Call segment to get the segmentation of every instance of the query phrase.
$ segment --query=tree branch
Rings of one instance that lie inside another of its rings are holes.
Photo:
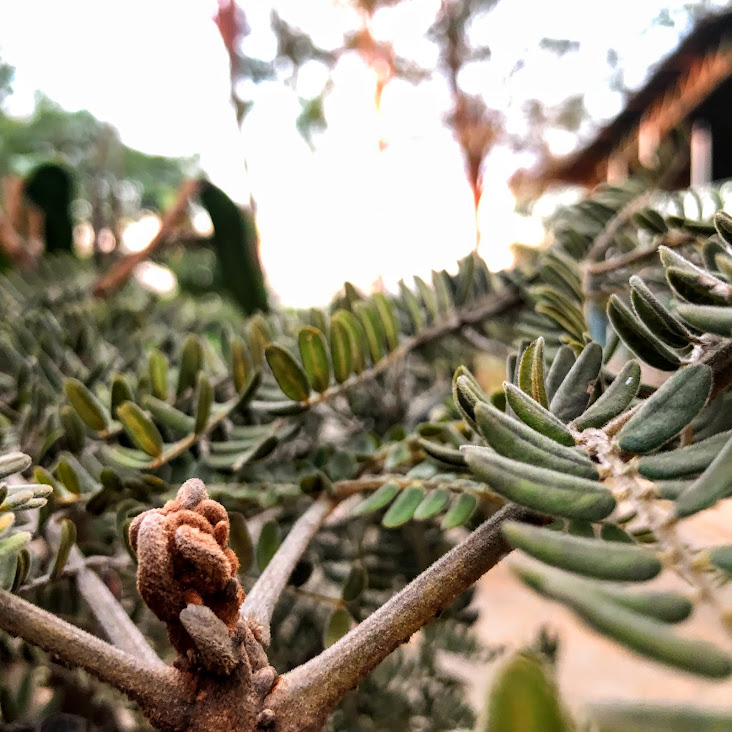
[[[170,232],[187,208],[190,199],[197,195],[200,187],[200,180],[186,181],[181,187],[175,202],[165,213],[162,219],[160,228],[148,245],[142,250],[129,255],[118,261],[104,274],[97,280],[93,287],[93,294],[97,297],[104,297],[121,287],[129,278],[137,265],[149,258],[167,239]]]
[[[75,576],[77,588],[99,625],[113,645],[152,667],[161,667],[165,665],[148,643],[144,636],[130,618],[106,585],[93,570],[87,566],[87,561],[75,544],[71,549],[65,569]],[[59,525],[51,520],[47,526],[46,535],[52,544],[59,544]]]
[[[504,557],[511,549],[501,532],[501,526],[506,520],[544,521],[527,510],[514,504],[509,504],[503,508],[344,637],[317,657],[286,674],[266,701],[266,705],[274,710],[278,723],[278,732],[314,732],[320,729],[330,712],[344,695],[358,684],[376,666]]]
[[[298,519],[277,551],[250,591],[240,609],[240,614],[260,635],[259,641],[266,647],[270,641],[270,623],[275,606],[294,568],[322,523],[337,504],[332,498],[324,495],[310,506]]]
[[[84,669],[96,678],[121,691],[142,706],[149,718],[161,720],[164,709],[169,719],[184,715],[189,701],[184,694],[180,673],[171,667],[151,667],[134,656],[116,648],[38,607],[4,590],[0,590],[0,628],[5,631],[45,650],[65,665]]]
[[[166,666],[149,644],[143,634],[129,617],[124,609],[97,574],[85,565],[80,551],[74,546],[70,558],[70,563],[77,567],[76,582],[78,590],[106,635],[114,646],[136,658],[148,666],[158,668]]]

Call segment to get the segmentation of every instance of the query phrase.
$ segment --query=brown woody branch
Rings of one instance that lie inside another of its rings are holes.
[[[120,690],[140,705],[150,720],[158,724],[164,721],[172,727],[183,729],[190,701],[185,693],[180,672],[170,667],[152,667],[140,659],[121,650],[32,604],[4,590],[0,590],[0,626],[4,631],[46,651],[64,665],[84,669],[96,678]]]
[[[201,180],[186,181],[181,187],[174,203],[165,213],[162,219],[160,228],[146,248],[140,251],[129,255],[115,263],[109,270],[96,281],[93,288],[93,294],[98,297],[104,297],[123,286],[132,274],[137,265],[149,258],[168,238],[171,232],[185,212],[190,201],[199,192]]]
[[[336,506],[336,501],[327,496],[322,496],[300,516],[275,554],[250,591],[240,609],[240,614],[259,635],[260,642],[266,647],[271,640],[270,625],[275,606],[294,568],[324,520]]]
[[[278,732],[316,732],[342,697],[389,655],[503,558],[511,549],[501,532],[501,525],[507,520],[541,520],[524,508],[511,504],[503,508],[339,641],[315,658],[285,675],[265,703],[276,713]]]
[[[98,575],[83,563],[83,557],[75,546],[69,559],[78,567],[76,574],[76,582],[78,590],[106,635],[115,646],[152,667],[162,668],[166,666],[148,643],[145,637],[127,614],[124,609]]]

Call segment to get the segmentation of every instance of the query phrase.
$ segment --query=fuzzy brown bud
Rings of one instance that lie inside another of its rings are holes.
[[[186,657],[193,653],[195,644],[180,619],[181,612],[190,604],[207,606],[223,624],[232,637],[236,632],[239,608],[244,599],[244,593],[237,579],[238,559],[228,546],[229,520],[226,511],[220,504],[208,498],[204,484],[199,479],[190,479],[182,485],[176,497],[161,508],[147,511],[135,518],[130,527],[130,542],[138,558],[138,591],[152,612],[166,624],[171,642],[181,656]]]

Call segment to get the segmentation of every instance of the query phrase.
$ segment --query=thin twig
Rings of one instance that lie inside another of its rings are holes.
[[[68,562],[61,573],[55,578],[48,573],[40,576],[24,584],[18,589],[17,594],[23,596],[27,596],[36,590],[62,578],[74,578],[80,569],[78,565],[71,567]],[[111,568],[120,569],[131,568],[129,557],[113,557],[102,555],[96,555],[83,558],[84,567],[91,569],[104,569]]]
[[[331,710],[346,693],[357,685],[370,671],[503,558],[511,549],[500,529],[506,520],[539,520],[527,510],[512,503],[499,511],[348,634],[314,659],[284,675],[265,703],[275,711],[278,722],[278,732],[314,732],[319,729]]]
[[[608,273],[620,269],[634,266],[646,260],[654,258],[660,246],[664,246],[668,248],[675,248],[687,245],[693,244],[697,241],[697,237],[689,233],[672,231],[662,236],[658,237],[651,247],[633,251],[606,261],[593,263],[588,266],[587,273],[593,275]]]
[[[164,663],[149,644],[144,636],[106,585],[95,572],[83,564],[83,558],[80,551],[74,546],[69,559],[69,563],[77,563],[76,584],[81,595],[106,635],[113,645],[135,657],[150,667],[165,667]]]
[[[423,479],[405,476],[400,474],[383,474],[371,476],[364,476],[359,478],[342,480],[333,484],[335,496],[340,500],[362,492],[377,490],[387,483],[392,483],[401,489],[417,484],[428,490],[445,489],[455,492],[474,492],[482,496],[493,495],[484,485],[466,478],[462,479],[443,480]]]
[[[472,327],[466,326],[461,329],[460,334],[465,340],[473,346],[481,351],[481,353],[496,356],[505,359],[511,349],[508,345],[499,340],[487,337],[480,333]]]
[[[270,623],[275,606],[294,568],[322,523],[337,503],[329,496],[323,496],[315,502],[300,516],[279,548],[247,596],[240,609],[241,616],[256,628],[260,635],[260,640],[264,646],[268,646],[270,641]]]
[[[620,209],[608,222],[592,243],[587,255],[587,259],[592,262],[600,260],[608,248],[612,243],[616,235],[620,230],[635,213],[645,207],[655,193],[655,189],[648,189],[633,199]]]

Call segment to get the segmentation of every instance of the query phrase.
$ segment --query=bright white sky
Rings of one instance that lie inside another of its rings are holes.
[[[250,183],[258,203],[263,259],[270,283],[285,305],[323,304],[346,278],[367,289],[381,276],[389,288],[402,276],[450,266],[473,247],[474,233],[471,200],[458,148],[441,121],[450,101],[440,80],[415,86],[395,81],[385,91],[381,121],[373,111],[373,76],[357,57],[341,61],[325,111],[330,126],[313,153],[299,136],[293,123],[300,107],[291,89],[269,83],[254,90],[255,106],[240,136],[229,101],[228,59],[213,21],[217,0],[0,0],[0,57],[16,66],[15,92],[7,102],[10,113],[29,113],[37,89],[70,110],[85,108],[118,128],[125,143],[150,153],[175,156],[198,154],[208,176],[240,202],[247,200]],[[648,26],[664,5],[677,14],[683,1],[617,0],[611,4],[578,0],[504,0],[470,31],[493,50],[492,61],[478,72],[467,70],[462,81],[466,91],[483,94],[490,105],[510,112],[509,123],[520,129],[520,101],[534,97],[552,105],[584,90],[589,113],[598,120],[612,116],[621,108],[619,95],[608,92],[607,49],[617,49],[630,87],[640,86],[649,67],[676,46],[679,29]],[[481,210],[482,254],[495,269],[508,264],[507,246],[514,240],[536,239],[538,230],[512,213],[513,201],[505,185],[509,175],[528,161],[505,150],[495,150],[488,164]],[[338,0],[256,0],[243,4],[253,33],[247,41],[250,54],[274,55],[274,43],[268,28],[272,4],[289,23],[300,24],[321,44],[335,44],[352,17]],[[435,63],[435,48],[423,38],[440,0],[405,0],[396,9],[379,11],[373,29],[378,38],[395,40],[396,51],[429,67]],[[578,39],[581,49],[561,59],[536,51],[541,37]],[[305,96],[318,93],[322,70],[314,66],[303,70],[298,91]],[[573,136],[558,134],[549,140],[557,153],[567,152],[577,143]],[[526,67],[506,83],[507,74],[519,58],[526,58]],[[383,154],[376,151],[379,130],[391,144]],[[244,173],[245,154],[250,170],[249,183]]]

